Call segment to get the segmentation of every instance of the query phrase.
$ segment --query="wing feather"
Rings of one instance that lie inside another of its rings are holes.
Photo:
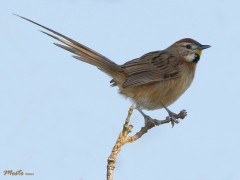
[[[179,59],[180,58],[174,56],[170,53],[165,51],[155,51],[146,54],[139,58],[128,62],[122,65],[123,71],[127,74],[127,78],[123,84],[123,88],[127,88],[142,85],[169,80],[171,79],[178,78],[179,76],[180,71],[182,67],[183,61]]]

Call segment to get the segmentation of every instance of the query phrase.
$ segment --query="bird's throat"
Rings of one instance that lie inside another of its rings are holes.
[[[200,59],[200,54],[199,56],[196,52],[195,54],[195,57],[193,61],[194,63],[198,63],[198,62]]]

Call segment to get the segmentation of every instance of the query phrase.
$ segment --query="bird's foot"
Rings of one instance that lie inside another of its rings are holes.
[[[181,121],[177,119],[181,118],[179,119],[184,119],[187,114],[186,110],[182,110],[179,114],[176,114],[172,112],[169,110],[168,111],[169,116],[167,117],[170,121],[173,128],[174,126],[174,125],[179,123]]]
[[[177,114],[174,113],[168,109],[169,108],[164,107],[167,111],[169,115],[165,120],[161,120],[153,119],[149,116],[144,113],[141,109],[138,109],[139,112],[143,115],[145,122],[145,126],[149,125],[152,126],[157,126],[163,124],[168,123],[170,122],[173,128],[174,126],[174,125],[179,123],[181,121],[178,119],[184,119],[187,115],[186,109],[181,111]]]
[[[144,118],[145,126],[148,126],[146,125],[151,124],[155,126],[156,124],[157,126],[156,122],[157,121],[153,119],[149,116],[144,113],[143,112],[142,110],[138,109],[138,111],[142,114]]]
[[[144,117],[145,126],[148,126],[146,125],[151,124],[155,126],[156,125],[157,125],[154,120],[154,118],[153,120],[150,116],[146,115]]]
[[[166,118],[170,119],[170,124],[171,122],[172,127],[174,127],[174,125],[179,123],[180,122],[177,117],[177,114],[173,113],[174,112],[169,112],[169,116]]]

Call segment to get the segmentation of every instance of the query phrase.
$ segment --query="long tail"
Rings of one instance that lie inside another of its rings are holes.
[[[65,36],[49,28],[42,25],[31,20],[16,14],[13,14],[21,18],[39,26],[51,32],[58,36],[55,36],[46,32],[42,31],[41,32],[61,42],[66,45],[64,45],[56,43],[53,43],[57,46],[71,52],[75,54],[73,57],[79,60],[95,66],[99,68],[102,71],[114,78],[114,79],[120,77],[118,76],[123,76],[121,67],[109,59],[97,52],[87,47],[82,44],[77,42],[72,39]]]

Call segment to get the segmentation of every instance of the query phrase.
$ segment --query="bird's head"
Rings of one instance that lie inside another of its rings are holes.
[[[180,56],[186,61],[188,62],[192,62],[197,63],[200,59],[200,58],[202,51],[203,50],[208,48],[212,46],[208,45],[203,45],[198,42],[194,40],[189,38],[185,38],[185,39],[180,40],[176,42],[168,48],[171,51],[175,51],[173,52]]]

